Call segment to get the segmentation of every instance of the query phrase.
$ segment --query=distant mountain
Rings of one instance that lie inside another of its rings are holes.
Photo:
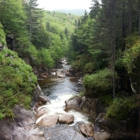
[[[55,9],[57,10],[52,10],[55,11],[61,12],[69,14],[70,12],[70,14],[81,15],[79,16],[84,15],[85,9]],[[88,12],[89,12],[89,10],[85,10]]]

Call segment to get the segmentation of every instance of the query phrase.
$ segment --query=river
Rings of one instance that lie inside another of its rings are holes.
[[[41,87],[43,92],[47,97],[50,100],[51,104],[43,106],[44,107],[45,107],[47,111],[47,115],[51,115],[64,113],[65,114],[66,112],[64,111],[65,107],[65,101],[76,95],[78,95],[81,90],[82,90],[82,85],[81,87],[78,83],[78,79],[70,80],[70,77],[60,78],[55,77],[57,76],[51,76],[51,77],[46,80],[47,81],[40,82]],[[72,110],[68,112],[66,113],[70,114],[74,115],[74,123],[70,125],[75,125],[77,121],[78,122],[82,121],[86,123],[88,122],[88,117],[86,115],[76,111]],[[69,69],[71,67],[68,65],[64,65],[63,63],[63,67],[62,69],[58,69],[58,72],[56,73],[61,73],[61,71],[65,71]]]

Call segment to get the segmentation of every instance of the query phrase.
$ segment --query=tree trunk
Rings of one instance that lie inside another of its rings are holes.
[[[132,0],[130,0],[129,3],[129,13],[128,18],[129,16],[128,25],[128,32],[130,36],[132,32]]]

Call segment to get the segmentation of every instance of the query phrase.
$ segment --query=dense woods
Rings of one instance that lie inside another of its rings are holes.
[[[74,15],[57,12],[53,11],[53,12],[43,10],[38,7],[37,0],[28,0],[30,1],[22,0],[0,0],[0,49],[3,51],[0,51],[0,92],[1,90],[0,99],[0,119],[7,117],[14,117],[12,111],[12,107],[16,104],[21,102],[24,106],[29,108],[32,96],[33,91],[37,82],[37,78],[33,73],[33,68],[35,72],[39,69],[49,69],[57,66],[59,59],[67,55],[68,51],[69,38],[75,27],[75,23],[79,17]],[[6,48],[3,50],[1,49]],[[25,61],[21,60],[24,59]],[[29,65],[25,64],[28,63]]]
[[[133,0],[104,0],[100,1],[96,0],[93,0],[92,3],[91,9],[89,14],[85,13],[78,22],[77,26],[72,36],[71,35],[70,49],[73,53],[70,54],[71,60],[75,60],[72,65],[72,66],[76,71],[88,74],[84,78],[84,85],[87,90],[84,94],[88,97],[97,97],[101,98],[104,103],[108,106],[107,116],[119,119],[125,119],[132,115],[132,111],[138,106],[139,86],[139,64],[140,51],[140,34],[139,30],[140,26],[139,14],[139,10],[140,0],[131,1]],[[122,108],[127,111],[123,114]],[[92,93],[88,91],[91,89]]]
[[[24,107],[29,108],[33,93],[37,83],[36,72],[46,70],[49,74],[49,69],[57,68],[60,58],[67,57],[72,66],[73,75],[79,77],[83,77],[83,91],[81,96],[92,99],[99,99],[102,111],[100,113],[104,113],[104,119],[111,119],[109,120],[114,126],[114,120],[120,121],[125,124],[127,128],[126,132],[129,131],[139,135],[139,131],[140,109],[140,65],[140,0],[92,0],[89,14],[85,11],[84,15],[80,17],[76,15],[69,14],[53,11],[46,11],[38,7],[37,0],[0,0],[0,119],[12,117],[14,118],[13,110],[12,109],[15,104],[23,104]]]

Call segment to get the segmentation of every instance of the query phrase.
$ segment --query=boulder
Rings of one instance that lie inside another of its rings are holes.
[[[69,124],[73,123],[74,119],[74,116],[73,115],[69,115],[65,114],[67,115],[60,115],[59,118],[59,123],[62,123]]]
[[[44,130],[44,136],[46,139],[55,140],[93,140],[93,138],[91,137],[85,137],[81,132],[79,128],[79,124],[77,123],[76,125],[72,126],[70,126],[66,124],[58,124],[60,123],[57,124],[53,127],[45,127]]]
[[[67,101],[65,101],[65,111],[68,111],[72,109],[79,111],[80,111],[80,106],[82,101],[81,97],[76,96],[76,97]]]
[[[39,100],[45,104],[48,100],[46,96],[44,94],[40,94],[38,97]]]
[[[98,113],[98,112],[102,110],[101,105],[100,107],[99,99],[95,98],[89,98],[76,96],[75,98],[74,96],[74,98],[67,101],[65,101],[65,111],[68,111],[72,109],[78,111],[91,115],[94,120],[95,118],[95,117]]]
[[[94,118],[95,120],[95,118],[98,113],[99,112],[103,110],[99,102],[99,99],[97,98],[90,98],[82,97],[82,101],[80,105],[80,107],[81,111],[92,116],[92,118]]]
[[[37,124],[37,125],[42,126],[52,127],[53,126],[56,124],[57,124],[58,120],[58,115],[53,115],[49,116],[46,116],[41,119]]]
[[[68,72],[70,71],[66,71],[66,74],[65,75],[69,77],[70,77],[74,76]]]
[[[111,138],[111,134],[105,131],[100,131],[102,132],[95,132],[94,136],[95,140],[109,140]]]
[[[57,75],[58,78],[65,78],[65,75],[64,75],[60,74],[62,75]]]
[[[92,124],[90,123],[86,124],[82,124],[80,127],[81,132],[88,137],[93,137],[94,135],[94,129]]]
[[[77,82],[79,80],[75,77],[70,77],[69,80],[73,82]]]
[[[51,69],[51,72],[57,72],[57,69]]]
[[[44,108],[39,109],[41,110],[37,110],[36,115],[36,119],[37,119],[42,116],[46,113],[47,113],[46,109]]]
[[[45,79],[48,78],[48,73],[42,73],[41,72],[40,77]]]
[[[37,84],[36,88],[33,93],[34,95],[34,100],[37,101],[40,99],[37,97],[41,96],[43,97],[44,95],[46,97],[43,93],[39,84]],[[40,98],[41,98],[42,97],[40,97]]]

